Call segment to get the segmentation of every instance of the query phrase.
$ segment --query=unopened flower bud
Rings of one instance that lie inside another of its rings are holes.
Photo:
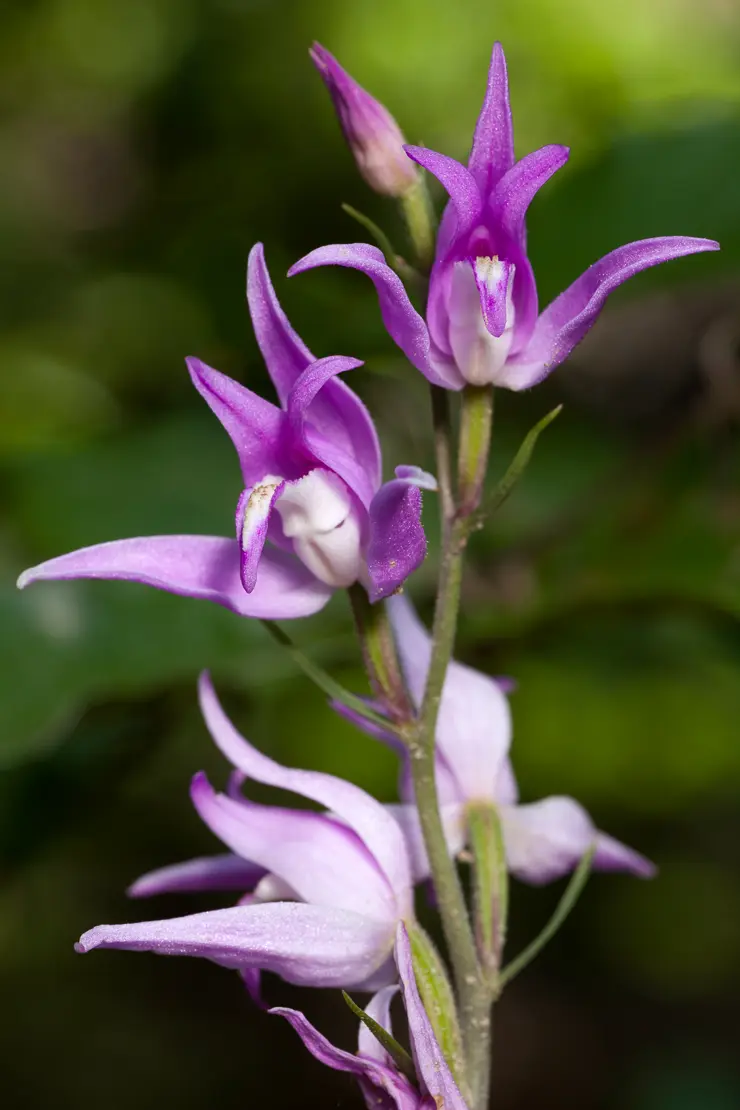
[[[352,151],[361,174],[372,189],[379,193],[393,197],[401,197],[417,183],[417,170],[403,149],[405,140],[400,128],[387,109],[359,85],[320,44],[315,43],[309,52],[329,91],[346,140]]]

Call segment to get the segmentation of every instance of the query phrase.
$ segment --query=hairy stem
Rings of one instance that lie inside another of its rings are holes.
[[[435,236],[435,224],[434,215],[425,181],[420,173],[416,184],[400,199],[400,203],[410,240],[414,250],[416,264],[423,272],[428,273],[434,258]]]
[[[461,514],[468,515],[478,508],[482,495],[488,461],[493,414],[493,386],[467,386],[463,389],[460,428],[460,447],[458,463],[458,488]]]
[[[392,718],[397,721],[408,721],[413,715],[413,710],[402,674],[390,625],[384,603],[371,604],[364,588],[358,582],[347,589],[361,647],[366,670],[373,691],[387,709]]]
[[[434,622],[432,652],[426,687],[416,729],[410,744],[411,767],[417,807],[438,901],[440,914],[455,977],[469,1084],[473,1092],[473,1105],[476,1109],[484,1107],[490,1051],[490,991],[479,963],[465,898],[455,862],[449,855],[440,812],[435,776],[435,733],[444,680],[453,649],[457,624],[464,552],[469,530],[469,518],[458,517],[454,522],[443,545]]]

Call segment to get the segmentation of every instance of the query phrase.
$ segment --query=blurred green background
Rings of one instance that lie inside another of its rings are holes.
[[[602,825],[660,863],[655,883],[597,876],[565,931],[507,995],[496,1021],[497,1110],[730,1110],[740,1105],[736,1052],[740,1025],[740,455],[740,12],[733,0],[499,0],[303,0],[4,0],[0,41],[0,862],[0,1069],[5,1107],[56,1110],[359,1106],[350,1079],[322,1070],[285,1025],[253,1008],[236,976],[206,963],[113,953],[75,958],[72,942],[96,922],[173,915],[220,904],[214,897],[129,905],[123,890],[143,870],[218,848],[188,804],[188,779],[199,767],[226,779],[195,708],[195,675],[209,665],[246,735],[282,760],[342,773],[390,801],[394,792],[394,758],[335,718],[257,626],[210,606],[123,584],[47,584],[18,595],[13,582],[23,567],[80,545],[156,531],[230,533],[240,479],[230,443],[189,384],[182,357],[191,352],[258,389],[268,389],[242,296],[247,250],[260,238],[287,313],[316,354],[356,354],[368,363],[351,382],[372,406],[383,436],[387,476],[399,461],[431,465],[425,388],[383,333],[370,283],[349,273],[322,271],[287,282],[288,264],[321,242],[362,238],[338,206],[350,201],[402,238],[394,211],[359,181],[306,48],[317,37],[396,114],[409,139],[464,157],[481,100],[491,42],[500,37],[508,53],[519,155],[549,141],[572,144],[572,161],[534,202],[529,223],[531,251],[544,304],[601,254],[630,239],[671,232],[719,238],[724,251],[652,270],[618,294],[570,363],[529,395],[499,397],[493,475],[499,474],[526,428],[560,400],[566,404],[511,502],[471,547],[459,655],[488,671],[514,675],[515,760],[525,798],[572,792]],[[302,644],[350,685],[362,684],[345,603],[338,597],[321,617],[292,627]],[[268,1000],[298,1005],[349,1048],[354,1024],[334,995],[307,995],[270,980]],[[540,928],[557,894],[516,887],[513,896],[512,952]],[[433,589],[433,558],[411,586],[426,613]]]

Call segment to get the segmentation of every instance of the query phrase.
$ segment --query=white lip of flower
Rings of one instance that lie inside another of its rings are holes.
[[[344,483],[337,475],[325,470],[315,469],[297,481],[286,483],[274,506],[281,518],[284,535],[293,541],[295,553],[320,581],[334,588],[345,588],[357,581],[363,567],[360,523],[351,497]],[[269,475],[259,485],[270,490],[270,495],[283,479]]]
[[[474,268],[468,260],[454,263],[447,303],[449,319],[449,340],[455,362],[466,381],[471,384],[481,386],[495,383],[507,360],[513,341],[515,314],[513,302],[513,288],[514,266],[510,268],[506,291],[506,326],[501,336],[493,336],[488,330],[483,317],[476,278],[490,290],[501,284],[506,264],[496,257],[480,257],[475,258]]]

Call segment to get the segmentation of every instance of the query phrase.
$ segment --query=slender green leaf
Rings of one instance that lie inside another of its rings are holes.
[[[551,918],[538,937],[502,970],[500,977],[501,988],[509,982],[533,961],[550,940],[554,937],[569,915],[582,892],[590,873],[595,850],[595,843],[584,855],[566,888]]]
[[[394,1039],[390,1033],[362,1009],[358,1006],[347,992],[342,991],[342,995],[346,1004],[357,1018],[367,1027],[386,1051],[391,1055],[401,1072],[414,1083],[416,1083],[416,1073],[413,1061],[408,1052]]]
[[[361,698],[345,688],[326,671],[307,657],[293,642],[287,634],[273,620],[262,620],[261,623],[277,643],[281,645],[306,676],[310,679],[332,699],[338,701],[364,718],[388,732],[396,733],[395,725],[386,718],[377,713]]]
[[[540,435],[556,418],[562,410],[563,406],[559,405],[539,421],[527,434],[503,477],[494,490],[485,507],[485,513],[493,513],[504,503],[523,474],[531,459],[535,446]]]

